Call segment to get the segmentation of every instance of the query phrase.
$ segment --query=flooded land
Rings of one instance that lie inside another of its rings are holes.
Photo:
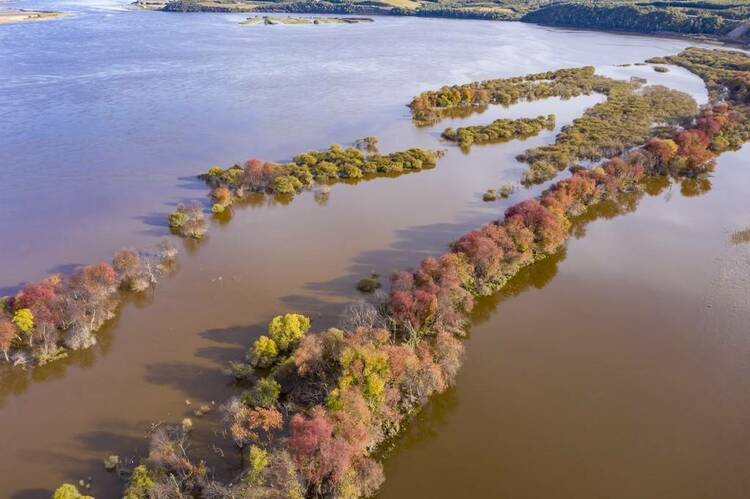
[[[599,93],[488,107],[484,112],[416,128],[407,105],[418,93],[445,85],[591,65],[599,75],[626,80],[634,77],[685,92],[704,105],[709,98],[702,79],[680,67],[621,66],[680,52],[691,44],[686,41],[486,21],[384,17],[339,29],[311,26],[250,29],[240,24],[247,15],[216,13],[181,14],[132,10],[125,2],[7,2],[8,8],[53,9],[74,14],[59,22],[0,26],[0,159],[6,175],[0,185],[0,295],[14,295],[27,282],[108,259],[120,247],[151,247],[168,238],[180,250],[175,270],[146,293],[128,296],[98,335],[98,345],[44,366],[0,372],[1,497],[46,498],[59,483],[85,481],[96,498],[121,497],[122,482],[101,463],[110,454],[131,465],[146,454],[152,424],[192,418],[194,450],[220,478],[231,480],[239,465],[222,431],[219,406],[239,391],[225,371],[229,361],[240,361],[274,316],[293,311],[311,317],[314,331],[337,325],[346,305],[362,298],[357,281],[376,272],[386,288],[389,273],[416,267],[424,257],[441,255],[461,235],[500,217],[508,206],[540,194],[547,184],[518,188],[508,198],[484,203],[482,193],[505,183],[518,184],[527,165],[515,160],[524,150],[553,143],[561,130],[605,97]],[[382,454],[386,479],[377,497],[585,497],[699,499],[748,497],[750,451],[750,336],[750,243],[748,147],[721,155],[707,184],[675,184],[642,199],[633,212],[615,216],[602,208],[557,254],[521,270],[501,292],[479,299],[471,315],[465,362],[454,387],[432,399]],[[212,218],[205,183],[196,177],[214,164],[224,167],[253,158],[284,163],[300,152],[351,143],[363,136],[377,136],[383,154],[413,148],[446,149],[436,167],[411,174],[335,184],[324,192],[303,191],[290,202],[260,194]],[[532,136],[463,149],[440,137],[445,129],[552,115],[555,123]],[[209,233],[202,241],[176,238],[167,227],[167,215],[185,201],[197,201],[208,211]],[[201,404],[211,408],[204,416],[194,416]]]

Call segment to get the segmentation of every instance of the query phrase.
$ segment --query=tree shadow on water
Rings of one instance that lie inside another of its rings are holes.
[[[75,438],[76,445],[72,445],[71,448],[54,448],[24,451],[18,454],[16,461],[37,469],[50,469],[63,476],[63,481],[77,484],[80,479],[92,485],[91,490],[80,488],[82,492],[98,497],[118,497],[122,483],[116,473],[105,471],[103,460],[109,455],[118,455],[126,466],[133,459],[145,452],[147,441],[144,437],[145,429],[122,421],[105,421],[96,425],[100,428],[117,428],[119,432],[97,429],[78,434]],[[48,499],[51,495],[51,489],[31,488],[17,491],[10,496],[14,499]],[[92,453],[95,457],[85,457]]]
[[[353,258],[350,263],[345,274],[326,281],[311,282],[304,285],[304,290],[310,293],[287,295],[280,300],[291,310],[299,311],[320,317],[335,324],[335,319],[343,310],[343,301],[350,301],[363,298],[372,298],[371,294],[357,292],[356,285],[359,280],[374,273],[378,274],[382,289],[387,290],[389,278],[392,272],[414,268],[426,257],[441,255],[448,250],[450,243],[466,232],[492,220],[484,210],[467,212],[458,222],[416,226],[396,231],[395,240],[388,248],[366,251]],[[496,218],[502,215],[503,209],[499,209]]]

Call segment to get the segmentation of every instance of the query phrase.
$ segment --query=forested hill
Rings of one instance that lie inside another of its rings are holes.
[[[686,10],[669,7],[665,8],[652,5],[623,4],[565,3],[546,6],[524,15],[521,20],[527,22],[549,25],[614,30],[646,33],[659,32],[670,32],[688,34],[698,34],[721,35],[731,30],[739,22],[716,15],[715,10],[705,9]]]

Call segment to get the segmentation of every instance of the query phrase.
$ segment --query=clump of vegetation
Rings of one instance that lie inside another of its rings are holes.
[[[661,66],[654,66],[653,68],[655,72],[661,73],[665,73],[669,72],[669,69],[667,67]]]
[[[381,287],[381,285],[378,274],[373,273],[369,276],[363,278],[359,280],[356,287],[360,291],[364,293],[371,293],[375,291]]]
[[[344,148],[334,144],[328,150],[307,152],[295,156],[291,163],[281,164],[252,160],[246,162],[244,166],[235,165],[225,170],[214,166],[201,177],[213,188],[212,192],[228,190],[233,197],[243,198],[249,192],[262,192],[271,194],[292,195],[307,187],[311,186],[314,180],[328,183],[343,180],[355,180],[422,170],[436,166],[437,160],[443,153],[436,151],[429,151],[418,148],[384,155],[376,153],[365,154],[358,148]]]
[[[649,86],[638,91],[639,84],[632,82],[620,82],[611,89],[607,100],[588,109],[568,127],[561,131],[553,144],[530,149],[518,156],[518,160],[530,164],[523,176],[523,183],[529,185],[543,182],[552,178],[559,172],[582,161],[596,161],[619,154],[627,149],[641,144],[659,132],[655,124],[663,123],[674,126],[690,122],[697,112],[697,106],[693,98],[684,93],[661,86]]]
[[[268,368],[284,360],[291,349],[299,343],[310,328],[311,323],[309,318],[299,314],[288,313],[282,316],[276,316],[268,325],[268,336],[260,336],[248,353],[248,359],[253,367]]]
[[[52,496],[52,499],[94,499],[93,497],[81,494],[76,486],[72,484],[66,483],[63,484],[55,490]]]
[[[227,208],[233,203],[233,197],[231,192],[226,186],[218,186],[211,190],[210,196],[212,203],[212,212],[215,214],[219,214],[224,213]]]
[[[496,190],[494,189],[488,189],[483,195],[482,197],[483,201],[488,202],[495,201],[498,199],[498,195]]]
[[[607,94],[616,80],[597,75],[593,67],[564,69],[504,79],[489,80],[461,85],[445,86],[435,91],[426,91],[415,97],[409,105],[414,123],[419,126],[431,125],[446,117],[464,117],[474,112],[484,110],[489,104],[509,105],[524,100],[538,100],[554,97],[570,98],[582,95],[588,95],[594,92]]]
[[[119,250],[114,256],[111,264],[103,263],[84,266],[69,276],[54,274],[38,282],[26,284],[15,296],[2,298],[0,310],[0,350],[5,361],[21,366],[26,365],[30,356],[38,364],[45,364],[65,356],[67,351],[87,348],[96,344],[95,332],[107,321],[113,317],[120,301],[120,290],[141,292],[154,286],[159,276],[166,272],[174,261],[175,251],[171,245],[163,243],[156,252],[149,253],[128,249]]]
[[[387,154],[377,153],[377,137],[365,137],[356,142],[357,147],[344,148],[334,144],[328,150],[307,152],[295,156],[291,163],[272,163],[254,159],[246,162],[243,166],[234,165],[226,169],[214,166],[200,176],[211,188],[212,212],[220,215],[237,199],[242,199],[253,193],[264,193],[274,195],[279,199],[289,200],[303,189],[311,188],[315,180],[322,185],[315,194],[315,200],[320,204],[326,204],[330,190],[327,184],[340,181],[355,181],[418,171],[435,167],[444,151],[431,151],[418,148]],[[169,217],[169,225],[177,234],[198,239],[202,238],[207,230],[202,211],[197,204],[181,205]]]
[[[508,198],[514,193],[516,189],[516,185],[512,183],[505,183],[500,186],[497,191],[499,196],[504,199]]]
[[[168,218],[170,228],[176,233],[182,236],[197,239],[202,239],[205,235],[207,231],[207,226],[203,212],[199,204],[195,203],[186,203],[177,205],[176,210],[171,213]]]
[[[119,456],[115,455],[110,455],[105,458],[103,462],[104,466],[107,471],[115,471],[120,463]]]
[[[354,142],[354,146],[359,149],[365,151],[369,153],[374,153],[378,152],[378,138],[374,136],[367,136],[362,138],[358,139]]]
[[[483,200],[487,202],[495,201],[500,198],[505,199],[509,197],[515,192],[516,188],[515,184],[509,183],[505,183],[497,189],[488,189],[483,195]]]
[[[442,137],[453,142],[457,142],[462,149],[468,150],[472,144],[479,144],[496,143],[518,138],[526,138],[536,135],[545,129],[553,130],[555,126],[555,114],[533,118],[509,119],[498,119],[487,125],[463,127],[456,129],[448,128],[442,133]]]
[[[242,400],[245,405],[269,409],[275,405],[279,397],[281,387],[278,382],[271,378],[264,377],[259,379],[253,389],[243,395]]]

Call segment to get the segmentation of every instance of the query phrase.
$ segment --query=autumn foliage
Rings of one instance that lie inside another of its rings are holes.
[[[95,332],[108,320],[113,317],[120,301],[120,290],[143,291],[155,284],[158,275],[164,272],[175,256],[175,250],[169,245],[164,244],[157,252],[147,253],[129,249],[120,250],[114,256],[111,264],[105,262],[84,266],[68,276],[54,274],[38,282],[26,284],[17,295],[0,299],[0,350],[5,360],[17,365],[25,365],[32,361],[43,364],[66,355],[66,350],[76,350],[93,346],[96,342]]]
[[[561,251],[572,231],[595,205],[613,206],[620,212],[628,211],[653,182],[670,178],[695,184],[700,191],[718,153],[736,148],[750,138],[750,120],[747,113],[723,103],[704,108],[691,127],[655,139],[590,169],[577,169],[569,177],[552,184],[537,197],[510,206],[501,218],[459,237],[444,255],[424,259],[417,268],[392,274],[390,294],[377,306],[357,314],[344,329],[332,328],[309,334],[309,319],[293,313],[273,318],[266,335],[257,340],[248,353],[248,365],[235,370],[240,382],[256,384],[245,396],[232,398],[224,407],[227,433],[248,463],[240,477],[227,486],[206,479],[196,482],[196,464],[176,469],[172,461],[153,453],[147,465],[148,477],[156,482],[148,491],[169,485],[188,495],[212,497],[367,497],[375,494],[384,479],[382,467],[374,457],[384,442],[398,433],[407,418],[455,383],[465,353],[459,337],[464,336],[476,298],[498,291],[524,267]],[[493,97],[457,88],[425,96],[425,102],[446,97],[448,107],[463,102],[473,105]],[[251,167],[261,183],[269,171],[261,162]],[[188,478],[165,482],[165,471]]]
[[[241,199],[250,193],[264,193],[285,196],[292,196],[304,189],[313,185],[313,181],[328,183],[340,181],[349,181],[419,171],[435,167],[442,152],[415,148],[388,154],[379,154],[375,148],[342,147],[338,145],[332,145],[327,150],[303,152],[294,157],[290,163],[275,163],[252,159],[241,165],[234,165],[226,169],[214,166],[200,176],[212,189],[210,197],[214,203],[214,212],[221,211],[236,199]]]

